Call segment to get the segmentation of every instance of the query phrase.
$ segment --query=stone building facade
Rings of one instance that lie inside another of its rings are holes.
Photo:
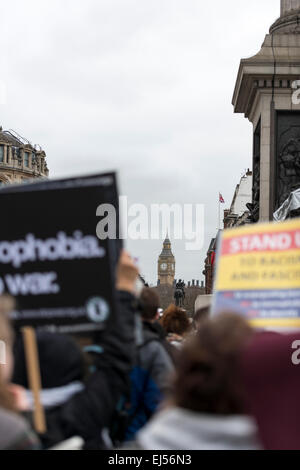
[[[212,238],[206,255],[205,264],[203,274],[205,277],[205,289],[204,293],[207,295],[211,295],[213,292],[214,279],[215,275],[216,259],[216,255],[219,236],[220,236],[223,231],[219,230],[215,238]]]
[[[252,222],[273,220],[273,214],[284,202],[294,190],[300,188],[300,101],[298,97],[300,70],[300,0],[281,0],[281,16],[271,27],[260,50],[255,56],[241,60],[232,102],[236,113],[242,113],[253,125],[253,177],[252,202],[249,206]]]
[[[224,210],[224,229],[232,228],[251,223],[250,216],[250,212],[247,205],[252,202],[252,173],[249,169],[241,179],[239,184],[236,187],[230,208]],[[212,238],[206,255],[205,264],[203,274],[205,277],[205,294],[210,296],[213,292],[213,289],[215,273],[218,240],[223,230],[219,230],[215,238]]]
[[[45,152],[39,147],[31,145],[29,141],[21,137],[13,131],[4,131],[0,126],[0,185],[4,184],[21,183],[33,178],[48,178],[49,172],[47,165]]]
[[[248,170],[242,177],[239,184],[236,187],[232,201],[229,209],[224,209],[224,229],[232,228],[251,223],[250,214],[248,207],[252,200],[252,171]],[[205,294],[210,296],[213,292],[213,287],[215,274],[218,240],[223,230],[219,230],[215,238],[212,238],[206,255],[205,266],[203,273],[205,277]]]
[[[239,184],[236,187],[233,198],[231,204],[230,209],[224,210],[224,228],[231,228],[244,225],[250,222],[249,215],[250,217],[250,212],[247,205],[252,203],[252,173],[249,169],[244,176],[243,174]]]

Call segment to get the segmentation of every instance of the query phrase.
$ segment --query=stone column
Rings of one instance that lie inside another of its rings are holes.
[[[253,162],[253,202],[248,205],[252,222],[272,220],[274,213],[288,197],[293,190],[300,186],[300,178],[296,158],[300,148],[300,104],[293,99],[294,85],[300,77],[300,0],[281,0],[281,17],[271,26],[270,33],[266,36],[261,49],[255,56],[241,60],[233,98],[234,109],[236,113],[243,113],[252,123],[254,131]]]
[[[293,9],[294,10],[300,9],[300,0],[281,0],[281,16],[283,16],[290,13],[293,13]]]
[[[10,165],[12,165],[12,150],[11,146],[7,146],[7,163]]]
[[[20,149],[21,164],[22,168],[23,170],[24,168],[24,160],[25,154],[24,149]]]

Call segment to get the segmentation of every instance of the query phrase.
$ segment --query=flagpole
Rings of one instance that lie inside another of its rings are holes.
[[[221,204],[224,204],[225,202],[225,201],[221,193],[219,191],[219,199],[218,216],[218,230],[219,230],[223,229],[221,227]]]

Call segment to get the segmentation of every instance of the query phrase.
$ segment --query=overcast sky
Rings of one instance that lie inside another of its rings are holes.
[[[240,59],[257,53],[272,22],[279,16],[280,0],[144,0],[0,0],[1,81],[6,84],[7,100],[0,107],[0,124],[6,129],[13,129],[46,150],[51,177],[71,176],[76,174],[118,170],[120,193],[129,197],[129,203],[192,203],[205,204],[205,245],[202,251],[185,252],[184,242],[173,241],[173,250],[176,260],[176,276],[186,280],[202,279],[203,263],[209,241],[216,234],[219,190],[229,207],[236,186],[245,169],[251,167],[252,137],[251,125],[242,115],[234,115],[231,101]],[[157,258],[161,250],[161,241],[131,241],[126,245],[139,260],[142,272],[148,281],[156,282]]]

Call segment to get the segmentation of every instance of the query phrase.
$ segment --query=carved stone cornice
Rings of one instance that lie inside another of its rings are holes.
[[[292,82],[300,78],[300,35],[282,34],[277,34],[272,37],[272,35],[267,35],[260,51],[254,56],[247,59],[242,59],[240,65],[236,82],[232,103],[236,113],[243,113],[249,118],[258,93],[262,91],[272,93],[272,89],[279,93],[290,93],[292,96]]]
[[[300,9],[296,10],[294,10],[283,16],[282,16],[271,26],[270,30],[270,34],[300,34]]]

